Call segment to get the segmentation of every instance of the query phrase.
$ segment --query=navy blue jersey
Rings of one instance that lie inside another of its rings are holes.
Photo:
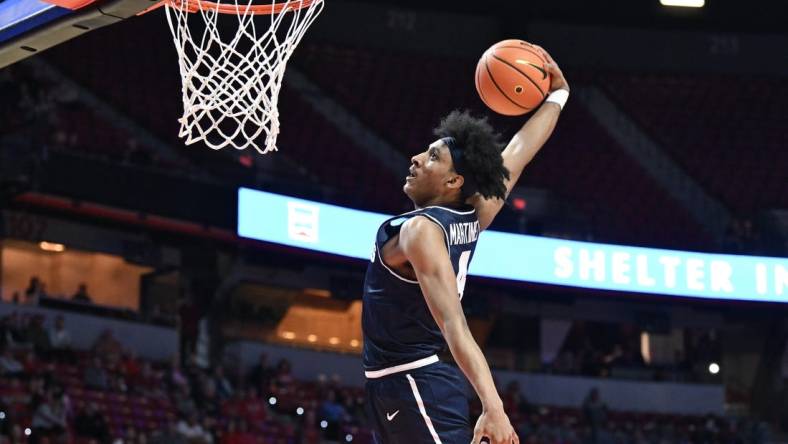
[[[462,298],[467,272],[480,232],[480,227],[475,210],[470,206],[460,209],[431,206],[395,216],[385,221],[377,231],[374,251],[366,272],[363,299],[362,326],[364,337],[363,359],[365,370],[376,370],[414,361],[438,353],[445,348],[445,340],[431,314],[417,281],[399,275],[382,261],[380,253],[385,243],[398,234],[403,223],[414,216],[423,216],[440,226],[445,235],[445,241],[454,271],[457,277],[458,298]]]

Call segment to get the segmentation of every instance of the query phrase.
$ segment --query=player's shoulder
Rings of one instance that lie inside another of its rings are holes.
[[[426,234],[435,230],[441,231],[433,218],[426,214],[416,214],[409,218],[403,223],[401,231],[406,231],[415,234]]]
[[[416,214],[403,223],[400,232],[400,239],[406,241],[419,239],[420,240],[428,239],[434,236],[439,236],[442,240],[442,229],[434,219],[425,214]]]

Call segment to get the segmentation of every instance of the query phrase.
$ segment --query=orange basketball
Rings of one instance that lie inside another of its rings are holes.
[[[511,116],[522,115],[538,107],[547,95],[550,84],[550,76],[544,68],[546,61],[534,46],[522,40],[511,39],[502,41],[492,46],[483,54],[476,67],[475,82],[477,90],[483,102],[494,111],[500,114]]]

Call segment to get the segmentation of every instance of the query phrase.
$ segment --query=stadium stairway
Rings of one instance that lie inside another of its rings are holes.
[[[576,89],[576,95],[590,111],[593,116],[631,157],[636,162],[680,203],[699,224],[705,227],[716,240],[720,243],[731,216],[723,204],[705,191],[697,182],[669,157],[659,143],[641,130],[629,115],[621,109],[598,88],[594,86]]]

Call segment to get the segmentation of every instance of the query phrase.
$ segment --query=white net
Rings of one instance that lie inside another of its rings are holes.
[[[180,119],[179,137],[184,138],[187,145],[202,141],[209,147],[216,150],[229,146],[241,150],[251,146],[262,154],[276,149],[276,141],[279,130],[278,98],[287,62],[306,31],[323,9],[323,0],[284,1],[266,5],[254,5],[252,0],[227,0],[235,3],[216,3],[199,0],[167,0],[166,15],[178,55],[182,86],[183,115]]]

